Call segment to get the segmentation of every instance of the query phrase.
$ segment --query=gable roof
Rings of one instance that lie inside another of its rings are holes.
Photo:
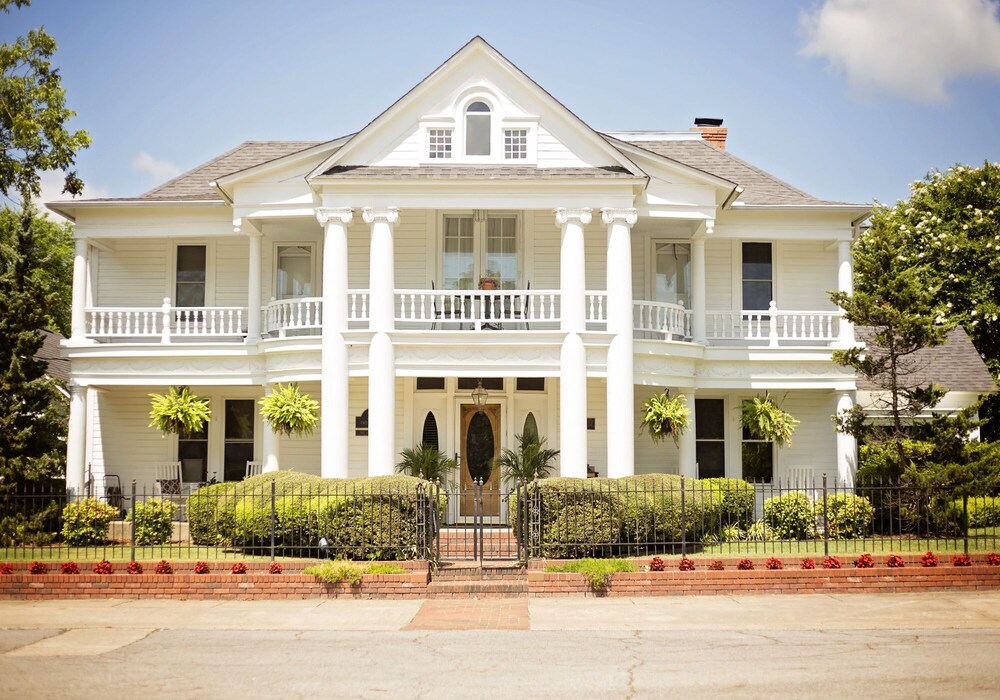
[[[945,344],[920,350],[911,355],[913,366],[920,369],[911,376],[913,380],[922,384],[935,383],[951,391],[961,391],[983,393],[994,391],[998,388],[984,362],[964,329],[959,326],[948,332]],[[877,330],[872,327],[857,326],[855,330],[858,342],[869,343]],[[857,382],[858,389],[868,391],[879,391],[879,388],[863,377],[859,376]]]
[[[627,141],[633,146],[686,165],[739,185],[744,190],[737,201],[749,205],[846,205],[850,203],[822,200],[806,193],[771,174],[703,140],[697,139],[646,141]]]
[[[533,166],[463,165],[447,166],[354,166],[347,165],[332,167],[323,173],[324,177],[341,178],[388,179],[569,179],[581,179],[610,178],[642,179],[619,166],[599,167],[582,167],[540,168]]]

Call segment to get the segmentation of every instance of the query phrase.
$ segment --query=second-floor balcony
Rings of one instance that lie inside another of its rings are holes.
[[[704,338],[695,338],[697,326],[692,311],[679,304],[642,300],[633,300],[633,329],[637,339],[754,347],[831,346],[840,338],[841,314],[837,311],[778,309],[773,303],[768,310],[711,310],[704,312]],[[394,319],[396,330],[432,333],[448,331],[476,334],[551,332],[560,330],[562,293],[559,289],[470,290],[396,289]],[[86,338],[99,342],[176,343],[246,341],[250,326],[248,309],[237,307],[174,307],[167,298],[160,307],[95,307],[86,309]],[[323,299],[317,296],[271,301],[258,310],[261,337],[321,336],[323,328]],[[347,329],[363,331],[369,327],[369,291],[362,288],[347,291]],[[585,294],[585,317],[588,331],[600,332],[607,329],[607,292],[588,290]]]

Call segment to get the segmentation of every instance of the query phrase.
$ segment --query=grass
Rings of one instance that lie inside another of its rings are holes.
[[[0,561],[58,561],[95,562],[105,559],[112,562],[127,562],[131,560],[131,550],[128,544],[115,543],[101,546],[81,547],[73,547],[62,545],[0,548]],[[254,555],[240,549],[180,544],[135,547],[135,559],[141,561],[157,561],[163,559],[170,561],[224,560],[243,561],[270,561],[270,552]]]
[[[346,581],[353,586],[360,585],[363,574],[403,574],[408,573],[406,569],[398,565],[385,563],[375,563],[363,564],[345,561],[327,561],[321,564],[309,566],[303,570],[304,574],[311,575],[328,584],[333,584]]]
[[[546,571],[554,572],[580,573],[585,575],[594,591],[599,591],[606,587],[611,574],[619,572],[632,572],[637,570],[636,565],[631,561],[623,559],[603,559],[585,558],[546,567]]]
[[[962,537],[938,538],[883,538],[879,537],[848,540],[829,540],[827,544],[830,554],[854,555],[863,553],[882,554],[918,554],[928,551],[944,554],[963,553],[964,541]],[[775,554],[814,556],[824,556],[824,540],[773,540],[764,542],[733,542],[701,547],[691,546],[688,552],[689,557],[717,558],[721,556],[765,556]],[[994,527],[974,532],[970,531],[968,552],[973,553],[985,553],[1000,551],[1000,542]]]

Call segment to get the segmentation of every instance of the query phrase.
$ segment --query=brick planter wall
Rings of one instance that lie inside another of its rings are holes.
[[[249,574],[229,574],[232,561],[209,564],[214,574],[193,574],[193,563],[172,563],[177,573],[166,575],[148,573],[133,575],[122,573],[99,575],[87,572],[76,575],[53,573],[38,575],[27,574],[27,563],[19,564],[12,575],[0,575],[0,599],[135,598],[218,599],[253,600],[262,599],[295,599],[333,597],[376,598],[425,598],[429,579],[429,568],[426,562],[400,562],[409,572],[404,574],[364,575],[360,586],[352,586],[348,583],[328,584],[318,581],[314,576],[297,573],[266,574],[267,564],[248,564]],[[142,563],[145,571],[152,572],[156,562]],[[53,563],[49,568],[58,571],[59,563]],[[116,570],[124,571],[124,566],[116,566]]]
[[[759,569],[740,571],[733,568],[721,571],[702,569],[686,572],[679,571],[614,573],[606,590],[595,594],[583,574],[546,572],[542,570],[531,570],[528,574],[529,597],[577,595],[636,596],[790,593],[832,593],[915,592],[933,590],[977,590],[1000,589],[1000,567],[981,565],[962,567],[955,566],[887,568],[858,569],[852,568],[803,570],[799,569],[765,570],[761,562]]]

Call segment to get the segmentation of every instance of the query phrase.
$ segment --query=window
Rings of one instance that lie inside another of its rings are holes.
[[[277,299],[286,299],[313,296],[313,281],[312,246],[278,246],[276,250],[277,268],[275,290]]]
[[[695,408],[696,458],[698,469],[698,478],[716,478],[725,476],[725,420],[724,399],[695,399]]]
[[[503,391],[504,387],[503,378],[497,377],[492,378],[486,377],[481,379],[483,387],[488,391]],[[471,391],[475,389],[479,380],[476,378],[458,378],[458,390],[463,391]]]
[[[450,159],[452,156],[452,129],[428,129],[428,155],[430,159]]]
[[[369,416],[368,409],[365,409],[361,414],[355,418],[355,436],[362,437],[368,437],[368,432]]]
[[[179,307],[205,307],[206,277],[206,245],[178,245],[176,252],[176,270],[175,305]]]
[[[442,289],[476,289],[482,277],[496,278],[500,290],[518,289],[518,220],[515,214],[488,214],[484,212],[479,215],[445,216],[442,267]]]
[[[522,431],[522,438],[526,441],[538,443],[540,441],[540,437],[537,422],[532,412],[529,412],[526,417]]]
[[[774,297],[772,283],[773,277],[772,254],[772,247],[770,243],[742,243],[742,250],[742,310],[768,310],[771,301]]]
[[[677,304],[683,304],[686,308],[690,308],[690,244],[654,242],[655,265],[654,296],[655,301]]]
[[[742,434],[741,456],[742,468],[742,477],[745,481],[771,483],[773,474],[774,443],[768,441],[759,440],[751,437],[748,429],[744,428]]]
[[[421,443],[432,447],[436,450],[439,450],[439,441],[437,421],[433,413],[428,411],[425,418],[422,432]]]
[[[489,106],[480,100],[470,104],[466,110],[466,155],[477,156],[489,156],[491,152],[491,116]]]
[[[527,159],[527,129],[504,129],[504,158],[510,160],[523,159]]]
[[[178,440],[178,454],[177,459],[182,463],[182,477],[185,482],[207,482],[208,429],[209,425],[206,421],[201,432],[195,433],[180,433]]]
[[[541,392],[545,391],[545,377],[528,377],[526,378],[520,377],[516,379],[516,391],[534,391]]]
[[[224,481],[235,481],[242,480],[246,474],[246,463],[254,459],[254,400],[226,400],[225,405],[224,448]]]
[[[418,377],[416,380],[416,390],[421,391],[443,391],[445,388],[445,381],[443,377]]]

